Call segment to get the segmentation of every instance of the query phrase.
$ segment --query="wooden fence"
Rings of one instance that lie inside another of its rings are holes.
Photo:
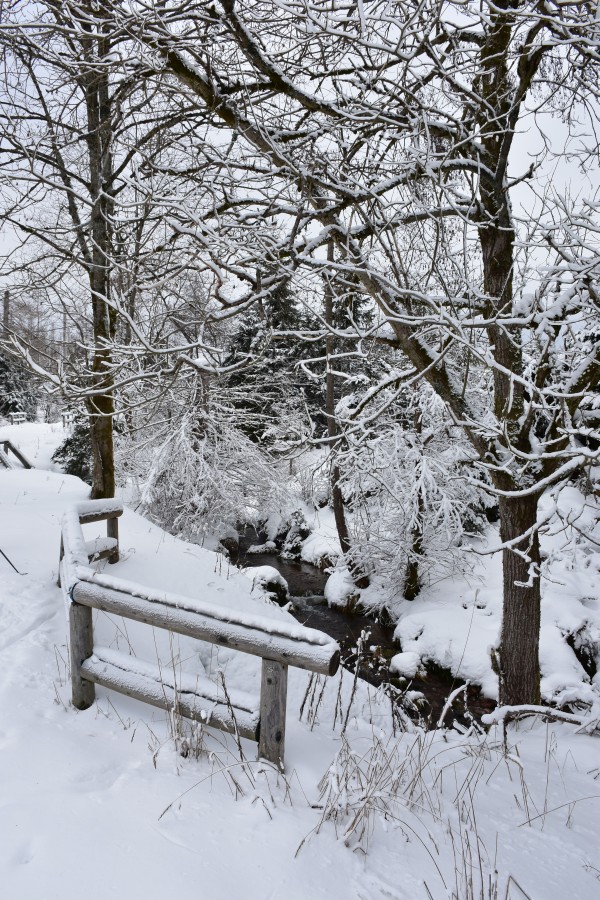
[[[61,417],[62,425],[65,430],[69,430],[74,427],[75,419],[75,412],[72,410],[61,410]]]
[[[21,424],[25,423],[27,421],[26,414],[22,412],[14,412],[9,414],[10,421],[12,425]]]
[[[296,624],[241,612],[179,595],[170,594],[93,571],[88,562],[103,555],[114,561],[118,556],[117,517],[123,513],[118,501],[99,500],[78,504],[67,512],[63,520],[59,582],[63,587],[69,606],[70,654],[73,705],[79,709],[88,709],[95,700],[95,683],[164,709],[176,709],[185,717],[257,741],[259,756],[283,768],[288,665],[325,675],[334,675],[339,666],[340,652],[337,643],[321,632]],[[261,657],[262,669],[260,700],[256,706],[232,692],[218,692],[216,684],[174,684],[158,666],[94,646],[92,614],[93,608],[194,638]],[[105,520],[107,524],[107,540],[85,543],[81,527],[83,523]]]

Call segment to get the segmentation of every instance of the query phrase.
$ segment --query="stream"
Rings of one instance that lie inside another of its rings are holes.
[[[390,673],[389,666],[392,656],[400,651],[394,640],[394,625],[380,623],[372,616],[348,612],[328,606],[323,592],[328,575],[314,565],[297,560],[283,558],[275,551],[248,554],[250,546],[263,543],[266,539],[249,526],[241,533],[237,552],[231,552],[231,561],[238,566],[249,567],[270,566],[278,571],[287,582],[292,603],[291,614],[303,625],[325,632],[340,644],[343,666],[354,673],[358,660],[359,676],[375,686],[390,685],[390,692],[397,693],[404,710],[414,719],[429,727],[435,727],[449,694],[463,682],[452,678],[451,673],[432,664],[428,665],[426,676],[413,678],[409,683]],[[496,707],[494,701],[481,696],[478,687],[473,685],[467,689],[467,715],[463,695],[456,701],[446,718],[446,725],[451,726],[453,721],[468,727],[472,715],[476,720]],[[407,707],[402,696],[406,690],[424,695],[415,708]],[[364,630],[369,634],[359,658],[356,647]]]

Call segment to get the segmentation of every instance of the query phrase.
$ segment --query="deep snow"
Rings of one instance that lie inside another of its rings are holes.
[[[425,733],[411,726],[393,735],[389,701],[345,672],[325,683],[295,669],[290,672],[285,779],[256,758],[256,744],[242,742],[247,763],[241,763],[234,739],[217,732],[179,735],[174,743],[168,715],[99,688],[95,707],[80,713],[69,706],[65,609],[56,583],[60,517],[68,504],[87,498],[87,487],[77,479],[44,469],[62,434],[59,426],[31,425],[0,428],[32,458],[37,470],[0,470],[0,546],[25,576],[18,576],[0,557],[0,803],[0,885],[7,900],[106,900],[170,900],[190,893],[211,900],[230,898],[393,898],[399,900],[468,896],[468,883],[498,884],[498,897],[584,900],[600,896],[600,742],[572,726],[530,720],[508,729],[508,755],[503,753],[501,729],[493,727],[488,736],[450,732]],[[105,571],[131,581],[292,623],[288,613],[269,603],[223,557],[170,536],[129,510],[120,523],[122,562]],[[399,627],[405,652],[423,653],[423,647],[450,643],[435,630],[454,621],[449,656],[475,677],[483,672],[484,641],[492,642],[498,624],[492,559],[484,588],[460,595],[451,585],[440,586],[438,596],[416,601]],[[559,582],[546,596],[542,662],[547,693],[587,688],[559,629],[592,619],[598,606],[597,558],[556,536],[547,538]],[[166,636],[144,626],[98,614],[95,626],[97,644],[170,668],[176,679],[195,673],[215,679],[221,671],[230,689],[258,694],[259,659]],[[103,534],[104,523],[84,527],[89,538]],[[206,748],[197,758],[193,751],[199,740]]]

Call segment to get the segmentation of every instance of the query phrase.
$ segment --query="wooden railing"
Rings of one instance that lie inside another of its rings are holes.
[[[62,425],[65,430],[70,429],[74,426],[75,420],[75,412],[72,410],[62,410],[61,415]]]
[[[176,709],[187,718],[258,741],[259,756],[283,768],[288,665],[325,675],[334,675],[339,666],[340,652],[337,643],[321,632],[295,624],[249,614],[179,595],[170,594],[93,571],[89,566],[91,546],[84,541],[81,524],[106,519],[109,523],[122,513],[122,506],[116,501],[88,501],[69,509],[63,520],[60,577],[69,605],[70,655],[73,705],[79,709],[88,709],[95,700],[95,683],[164,709]],[[183,680],[178,684],[157,666],[94,645],[92,615],[93,608],[194,638],[261,657],[263,662],[259,705],[249,702],[248,697],[221,689],[204,679]]]
[[[25,423],[27,421],[25,413],[21,412],[14,412],[9,414],[10,421],[12,425],[21,424]]]
[[[9,468],[13,468],[8,455],[10,451],[20,462],[25,469],[30,469],[34,467],[29,460],[24,455],[9,439],[0,439],[0,444],[2,444],[2,450],[0,450],[0,463]]]
[[[107,558],[111,565],[119,561],[118,525],[118,519],[123,513],[123,507],[121,502],[117,500],[101,500],[99,501],[84,501],[77,504],[63,517],[59,558],[59,567],[57,583],[60,588],[62,581],[63,560],[65,555],[65,534],[67,534],[71,543],[71,555],[76,554],[76,559],[85,564]],[[81,525],[104,520],[107,522],[107,537],[88,542],[84,541]]]

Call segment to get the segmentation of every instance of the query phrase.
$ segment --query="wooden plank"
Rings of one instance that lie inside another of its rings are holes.
[[[3,450],[0,450],[0,465],[1,465],[8,469],[12,469],[13,468],[12,464]]]
[[[339,648],[335,640],[325,633],[293,622],[240,610],[131,582],[100,572],[93,572],[85,562],[76,562],[73,581],[81,581],[98,587],[116,591],[120,594],[142,599],[154,604],[159,603],[172,609],[186,611],[222,624],[226,640],[228,631],[234,626],[239,626],[245,634],[268,636],[272,643],[281,638],[289,642],[303,654],[333,661]],[[75,532],[65,535],[73,545],[69,547],[73,560],[78,554],[77,533],[82,534],[75,519]],[[263,656],[274,658],[267,652]],[[328,673],[334,674],[338,667]]]
[[[87,524],[100,521],[115,519],[123,514],[123,510],[122,510],[90,512],[79,514],[79,520],[80,524]]]
[[[278,662],[322,674],[335,674],[339,665],[339,646],[334,642],[323,644],[314,644],[261,630],[259,626],[253,628],[231,621],[225,621],[176,606],[142,597],[81,580],[74,583],[72,590],[73,599],[78,603],[188,636],[258,656],[267,657]],[[323,637],[318,631],[314,634]]]
[[[258,713],[219,703],[201,694],[188,691],[176,691],[170,686],[159,680],[142,675],[92,657],[84,662],[81,668],[82,677],[92,682],[167,711],[174,710],[184,717],[233,734],[237,732],[240,736],[254,741],[258,740]],[[160,680],[160,672],[157,668],[157,675]]]
[[[93,653],[93,634],[92,609],[72,602],[69,608],[70,650],[70,660],[72,691],[72,702],[76,709],[84,710],[90,707],[95,699],[95,691],[94,684],[82,677],[82,665]]]
[[[260,706],[259,757],[266,759],[283,770],[285,742],[287,684],[288,666],[274,660],[265,658],[262,662],[261,695]]]

